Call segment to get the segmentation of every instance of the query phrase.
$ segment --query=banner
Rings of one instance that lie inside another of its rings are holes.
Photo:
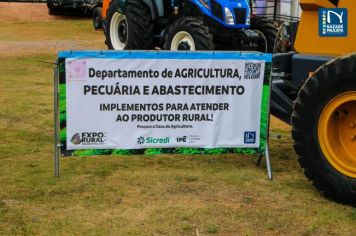
[[[271,56],[266,54],[223,52],[122,52],[60,52],[59,57],[61,149],[64,155],[119,154],[154,153],[213,153],[236,152],[263,152],[265,146]]]

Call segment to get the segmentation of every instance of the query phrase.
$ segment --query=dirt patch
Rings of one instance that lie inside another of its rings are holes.
[[[0,48],[1,53],[0,58],[5,57],[11,56],[26,55],[41,54],[56,53],[63,50],[83,50],[94,49],[98,50],[95,44],[103,44],[102,40],[98,40],[94,41],[90,40],[42,40],[40,41],[22,41],[18,42],[10,41],[1,41]]]
[[[87,17],[70,15],[60,16],[54,16],[48,15],[47,5],[42,3],[7,3],[2,2],[0,5],[0,20],[2,23],[0,27],[0,58],[12,56],[19,56],[39,54],[55,54],[59,51],[64,50],[76,50],[95,49],[97,50],[106,49],[104,42],[104,37],[102,32],[95,32],[92,26],[91,19]]]
[[[14,3],[0,2],[0,21],[11,21],[9,22],[18,21],[41,21],[62,19],[68,19],[81,18],[83,17],[69,16],[53,16],[49,15],[46,3]]]
[[[58,17],[48,15],[47,5],[44,3],[10,3],[0,3],[0,20],[3,21],[7,21],[26,20],[26,21],[30,20],[34,21],[39,20],[54,20]]]

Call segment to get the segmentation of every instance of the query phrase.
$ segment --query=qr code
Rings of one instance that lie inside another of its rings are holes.
[[[245,63],[244,79],[259,79],[261,75],[261,63]]]

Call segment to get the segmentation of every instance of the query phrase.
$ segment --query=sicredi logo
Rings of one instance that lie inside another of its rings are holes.
[[[319,9],[319,36],[322,37],[346,37],[348,33],[348,13],[346,8],[323,8]]]
[[[137,144],[141,145],[144,144],[166,144],[170,143],[170,138],[168,137],[162,138],[146,137],[141,136],[137,138]]]
[[[145,143],[145,138],[142,136],[141,136],[137,138],[137,143],[142,145],[143,144]]]
[[[252,131],[246,131],[244,134],[244,143],[247,144],[252,144],[256,143],[256,132]]]

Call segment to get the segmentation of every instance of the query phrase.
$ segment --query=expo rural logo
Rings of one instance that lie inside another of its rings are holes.
[[[72,136],[70,140],[72,144],[77,145],[81,144],[84,145],[96,145],[105,144],[105,134],[102,132],[84,132],[80,133],[76,133]]]
[[[141,145],[146,144],[166,144],[170,143],[170,138],[168,137],[163,138],[147,137],[146,137],[141,136],[137,138],[137,144]]]

